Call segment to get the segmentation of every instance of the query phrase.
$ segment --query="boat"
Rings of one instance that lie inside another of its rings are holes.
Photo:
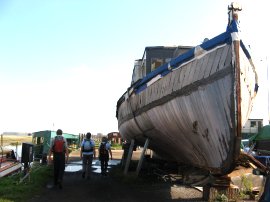
[[[0,146],[1,153],[0,154],[0,178],[3,177],[10,175],[21,170],[22,166],[22,164],[18,161],[17,161],[13,150],[4,148],[5,147]]]
[[[240,37],[238,15],[242,9],[240,4],[232,3],[228,7],[228,22],[226,31],[211,39],[205,39],[202,44],[194,47],[188,46],[166,47],[167,46],[146,47],[142,59],[135,60],[131,84],[117,102],[116,116],[118,121],[118,129],[123,139],[129,142],[134,140],[137,145],[144,146],[148,139],[148,147],[157,157],[175,162],[180,165],[185,165],[208,171],[214,175],[225,175],[231,172],[235,167],[240,154],[241,144],[241,131],[242,127],[249,117],[258,89],[258,76],[249,49]]]

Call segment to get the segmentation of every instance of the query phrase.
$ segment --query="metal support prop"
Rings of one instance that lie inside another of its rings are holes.
[[[133,138],[131,141],[131,143],[129,149],[128,155],[126,160],[124,172],[125,176],[127,174],[128,170],[132,155],[133,151],[134,143],[135,142]]]
[[[136,171],[136,175],[138,176],[141,169],[142,164],[144,159],[144,155],[147,148],[148,148],[149,142],[149,138],[147,138],[145,142],[143,150],[141,154],[140,158]]]

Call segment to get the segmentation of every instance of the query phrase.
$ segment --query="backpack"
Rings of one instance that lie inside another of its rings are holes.
[[[106,143],[101,142],[103,143],[100,144],[99,151],[99,155],[103,157],[105,157],[109,155],[108,150],[106,148]]]
[[[54,140],[53,151],[53,152],[60,153],[64,152],[65,150],[65,142],[63,137],[61,136],[56,136]]]
[[[92,152],[93,150],[92,143],[91,145],[91,140],[89,139],[85,139],[82,147],[82,151],[85,152]]]

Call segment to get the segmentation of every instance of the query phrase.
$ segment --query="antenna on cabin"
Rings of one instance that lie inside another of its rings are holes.
[[[241,4],[240,4],[236,2],[232,2],[231,5],[228,6],[228,10],[241,11],[242,9],[242,8]]]
[[[233,19],[239,20],[238,19],[238,12],[241,11],[242,11],[242,7],[241,4],[240,4],[236,2],[232,2],[231,5],[228,6],[228,24],[230,24]]]

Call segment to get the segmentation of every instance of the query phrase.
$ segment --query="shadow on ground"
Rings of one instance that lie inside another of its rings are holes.
[[[53,179],[48,179],[48,184],[44,186],[41,194],[33,197],[29,202],[48,202],[75,201],[82,202],[86,201],[97,202],[135,202],[154,201],[158,202],[181,201],[201,201],[202,193],[196,189],[182,186],[173,185],[172,183],[162,182],[144,177],[137,178],[132,172],[128,176],[124,176],[122,170],[119,165],[117,166],[113,166],[106,177],[102,176],[97,172],[92,172],[90,179],[83,179],[81,176],[81,169],[74,172],[66,172],[64,178],[63,189],[55,188],[47,188],[51,183]],[[97,171],[94,167],[93,171]]]

